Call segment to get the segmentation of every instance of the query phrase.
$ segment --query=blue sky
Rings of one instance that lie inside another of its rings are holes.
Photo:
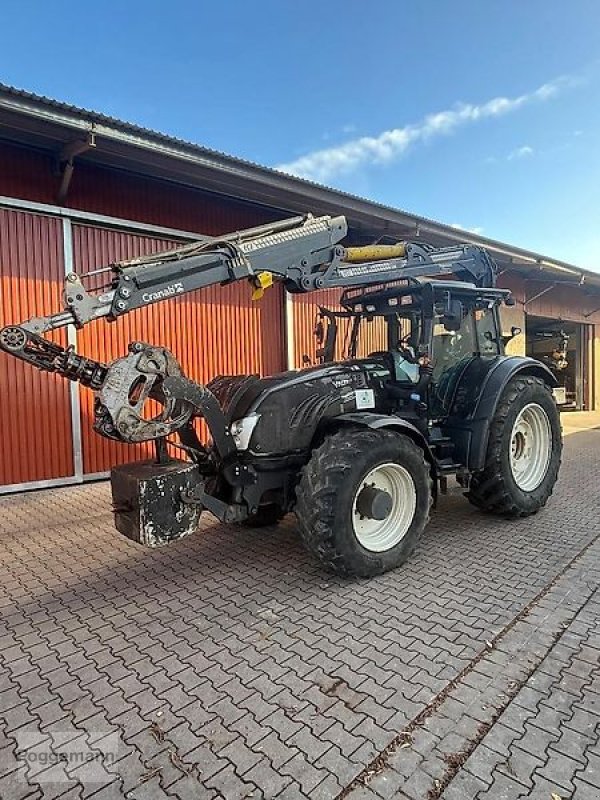
[[[591,268],[600,270],[600,4],[595,0],[452,0],[329,0],[220,2],[109,0],[99,3],[4,0],[0,44],[0,81],[97,110],[267,165],[279,166],[354,193]]]

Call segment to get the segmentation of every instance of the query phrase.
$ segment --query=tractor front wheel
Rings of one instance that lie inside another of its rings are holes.
[[[485,511],[507,517],[524,517],[535,513],[545,505],[553,490],[558,474],[562,450],[561,430],[559,413],[550,388],[543,380],[532,376],[512,378],[502,395],[491,425],[485,466],[483,470],[472,477],[467,497],[475,505]]]
[[[409,438],[396,432],[347,427],[330,436],[313,453],[311,459],[304,469],[297,490],[296,512],[302,537],[307,549],[329,568],[343,576],[373,576],[399,566],[407,560],[414,548],[428,520],[432,497],[430,468],[424,458],[423,451]]]

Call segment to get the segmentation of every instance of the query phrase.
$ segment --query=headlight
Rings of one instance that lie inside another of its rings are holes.
[[[252,433],[260,417],[260,414],[254,413],[231,423],[230,430],[233,437],[235,445],[238,450],[247,450]]]

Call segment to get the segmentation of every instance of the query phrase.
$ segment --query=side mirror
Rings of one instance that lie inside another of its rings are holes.
[[[461,301],[449,291],[445,293],[444,304],[444,309],[441,321],[447,331],[452,332],[456,332],[460,330],[465,313],[463,305]]]
[[[462,321],[462,315],[457,316],[445,314],[442,318],[442,322],[445,330],[449,332],[456,332],[460,330]]]

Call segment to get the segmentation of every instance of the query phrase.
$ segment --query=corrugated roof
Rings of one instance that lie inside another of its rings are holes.
[[[243,159],[101,113],[0,83],[0,108],[10,106],[12,112],[33,115],[50,122],[47,112],[52,111],[62,116],[56,117],[51,121],[68,124],[68,118],[81,130],[81,123],[86,123],[99,134],[110,137],[111,132],[129,135],[124,144],[140,148],[158,145],[162,156],[174,159],[185,157],[201,159],[203,168],[235,172],[250,187],[252,181],[270,185],[275,193],[284,189],[312,198],[317,197],[343,214],[348,206],[358,209],[365,218],[372,217],[374,222],[384,219],[453,241],[468,241],[485,247],[509,259],[521,259],[547,271],[584,282],[600,285],[600,275],[567,262],[470,232],[350,193],[301,178]]]
[[[101,124],[112,125],[119,128],[167,142],[183,144],[217,155],[226,155],[174,136],[168,135],[103,113],[81,107],[11,86],[0,82],[0,92],[6,95],[36,102],[59,111],[72,114],[93,124]]]

